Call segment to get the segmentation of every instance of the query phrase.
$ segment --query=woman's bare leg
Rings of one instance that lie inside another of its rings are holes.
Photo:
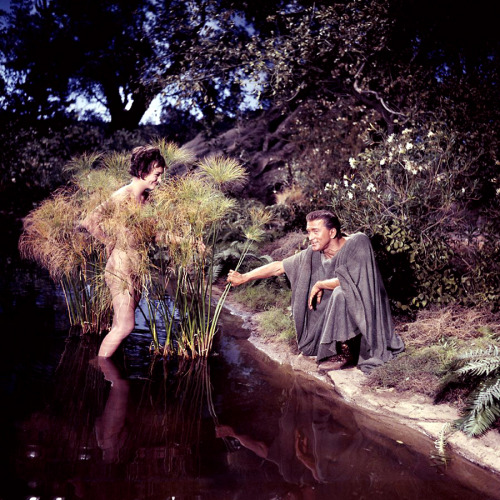
[[[106,336],[101,344],[99,351],[98,356],[103,357],[108,357],[112,356],[119,346],[122,341],[131,333],[135,325],[135,310],[138,303],[139,297],[131,282],[130,274],[130,262],[129,255],[125,252],[121,250],[114,250],[108,261],[106,268],[106,281],[112,295],[113,317],[112,328]]]
[[[129,290],[124,290],[113,298],[113,309],[114,311],[112,327],[101,344],[98,355],[102,357],[108,357],[112,356],[122,342],[132,331],[135,325],[135,310],[137,303],[135,299],[132,295]]]

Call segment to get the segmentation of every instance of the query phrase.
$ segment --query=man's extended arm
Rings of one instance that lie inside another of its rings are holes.
[[[247,273],[242,274],[236,271],[230,270],[228,274],[227,281],[234,286],[238,286],[247,282],[260,279],[267,278],[274,276],[278,276],[285,273],[284,267],[282,261],[276,261],[262,266],[255,269]]]

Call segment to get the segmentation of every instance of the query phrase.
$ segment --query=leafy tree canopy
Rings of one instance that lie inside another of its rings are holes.
[[[198,0],[187,2],[176,0],[90,0],[86,2],[69,2],[62,0],[13,0],[11,12],[4,15],[6,23],[1,33],[1,48],[8,78],[14,88],[8,97],[8,107],[15,112],[43,119],[67,111],[69,105],[79,96],[102,103],[107,110],[115,128],[132,128],[136,126],[155,97],[166,90],[172,98],[189,97],[189,101],[209,116],[213,109],[222,108],[234,111],[239,103],[239,86],[233,81],[229,83],[210,70],[211,52],[204,53],[199,49],[208,47],[202,40],[220,36],[222,29],[231,30],[223,38],[232,43],[243,43],[248,33],[245,23],[241,23],[222,2]],[[198,64],[206,71],[205,78],[184,86],[185,69],[192,64]],[[189,89],[189,95],[182,93],[183,89]]]

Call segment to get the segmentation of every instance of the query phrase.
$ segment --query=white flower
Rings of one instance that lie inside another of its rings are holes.
[[[357,185],[354,183],[351,184],[351,189],[356,189]]]
[[[411,142],[407,142],[405,146],[407,150],[411,150],[413,148],[413,144]]]
[[[351,167],[351,168],[355,169],[356,167],[356,161],[353,157],[349,158],[349,164]]]
[[[430,130],[427,135],[427,137],[433,137],[435,134]]]
[[[464,193],[466,192],[466,189],[463,187],[462,186],[461,192]]]
[[[386,160],[384,157],[381,161],[380,159],[380,164],[381,166],[385,165],[386,161]]]
[[[16,183],[16,178],[14,177],[12,177],[11,180],[12,183]]]
[[[406,151],[406,149],[402,146],[400,144],[398,151],[400,154],[404,154]]]
[[[407,128],[405,128],[402,132],[403,135],[409,134],[411,131],[411,129]]]
[[[348,181],[344,179],[344,186],[347,187],[349,186],[349,182]]]
[[[376,189],[373,183],[369,183],[367,186],[367,191],[371,192],[375,192],[376,190]]]
[[[349,199],[353,199],[354,196],[353,193],[349,191],[347,194],[347,195]]]

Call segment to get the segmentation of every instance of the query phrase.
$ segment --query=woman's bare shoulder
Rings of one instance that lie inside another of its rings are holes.
[[[110,199],[116,202],[118,202],[130,199],[132,195],[132,193],[130,185],[125,185],[120,188],[112,193],[110,197]]]

